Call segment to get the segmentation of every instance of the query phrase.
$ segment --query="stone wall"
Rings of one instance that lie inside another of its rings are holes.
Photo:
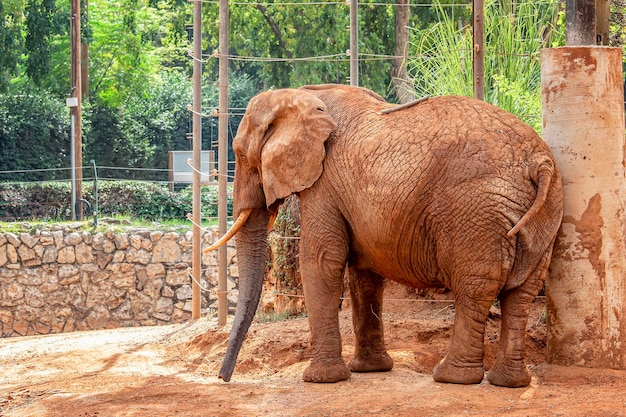
[[[192,231],[184,233],[141,230],[115,233],[111,230],[105,233],[78,232],[69,228],[45,231],[37,230],[30,233],[0,233],[0,333],[2,337],[66,332],[71,331],[184,322],[190,319],[192,286],[190,275],[192,248]],[[203,254],[201,286],[202,310],[216,308],[217,268],[216,252]],[[236,287],[237,269],[234,249],[229,247],[229,301],[236,303]],[[209,246],[217,233],[213,230],[202,235],[203,246]]]

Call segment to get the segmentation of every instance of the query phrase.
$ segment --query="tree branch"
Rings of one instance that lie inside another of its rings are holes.
[[[290,59],[293,58],[293,53],[287,49],[286,42],[283,37],[277,24],[268,13],[267,8],[261,4],[257,3],[256,7],[261,13],[275,35],[279,45],[284,51],[286,55],[286,57]]]

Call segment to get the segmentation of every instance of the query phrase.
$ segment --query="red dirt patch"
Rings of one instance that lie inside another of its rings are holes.
[[[528,362],[534,379],[528,388],[511,389],[492,386],[485,380],[479,385],[467,386],[435,383],[429,373],[447,350],[452,329],[453,309],[449,304],[438,302],[388,302],[383,316],[389,352],[395,361],[394,369],[387,373],[353,374],[350,380],[335,384],[310,384],[302,382],[301,375],[310,357],[308,322],[303,318],[271,323],[254,323],[244,344],[231,383],[225,383],[216,377],[227,343],[228,329],[217,329],[212,321],[204,319],[188,324],[146,328],[123,329],[6,339],[0,340],[0,416],[90,416],[350,416],[466,416],[626,416],[626,371],[558,367],[545,365],[545,327],[543,300],[533,303],[527,336]],[[486,367],[491,365],[497,348],[499,329],[498,312],[495,308],[486,328]],[[350,358],[354,343],[350,312],[344,310],[340,316],[345,358]]]

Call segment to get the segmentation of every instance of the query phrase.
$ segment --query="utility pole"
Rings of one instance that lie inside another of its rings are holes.
[[[193,227],[192,256],[192,274],[194,278],[192,285],[192,319],[199,319],[201,310],[201,294],[199,285],[201,274],[201,232],[200,228],[201,220],[201,159],[202,137],[202,90],[201,86],[202,72],[202,37],[201,33],[202,23],[202,4],[200,0],[194,1],[193,28],[193,129],[193,174],[192,197],[193,201],[192,208]]]
[[[358,0],[350,0],[350,71],[350,85],[357,86],[359,85],[358,62]]]
[[[228,168],[228,61],[229,39],[229,11],[228,0],[220,0],[219,5],[220,26],[219,31],[219,108],[218,131],[218,232],[222,237],[227,231],[227,190]],[[227,244],[218,249],[218,326],[224,326],[227,322],[228,305],[227,290]]]
[[[71,0],[71,28],[70,32],[71,42],[71,82],[72,88],[70,96],[77,98],[77,105],[70,110],[73,117],[74,144],[73,151],[74,158],[72,162],[74,166],[75,189],[73,191],[76,203],[82,199],[82,137],[81,108],[82,104],[81,55],[81,21],[80,0]],[[82,210],[76,211],[74,220],[82,220]],[[74,213],[75,207],[71,207]]]
[[[473,0],[473,74],[474,98],[484,101],[484,94],[485,86],[484,75],[485,71],[484,66],[484,0]]]

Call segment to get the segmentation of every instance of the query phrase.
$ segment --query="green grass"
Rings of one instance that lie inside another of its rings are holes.
[[[488,0],[485,5],[485,100],[514,114],[541,133],[541,92],[539,52],[542,47],[563,43],[562,25],[558,24],[559,15],[559,5],[556,1],[548,3],[538,3],[526,0],[513,4],[492,0]],[[447,14],[443,5],[435,5],[440,20],[428,29],[412,32],[411,52],[418,57],[410,60],[408,64],[409,71],[415,78],[416,96],[460,95],[473,97],[473,43],[471,26],[467,25],[459,29],[459,20]]]
[[[187,220],[164,220],[159,222],[136,219],[126,216],[116,216],[112,217],[104,217],[98,219],[98,226],[95,228],[92,216],[81,221],[39,221],[35,220],[11,222],[0,222],[0,232],[5,233],[29,233],[34,234],[38,230],[51,230],[61,228],[69,228],[79,232],[84,231],[88,231],[94,233],[112,230],[120,233],[129,230],[142,228],[147,229],[166,231],[185,232],[192,230],[192,223]],[[217,219],[202,222],[201,227],[208,228],[217,224]]]

